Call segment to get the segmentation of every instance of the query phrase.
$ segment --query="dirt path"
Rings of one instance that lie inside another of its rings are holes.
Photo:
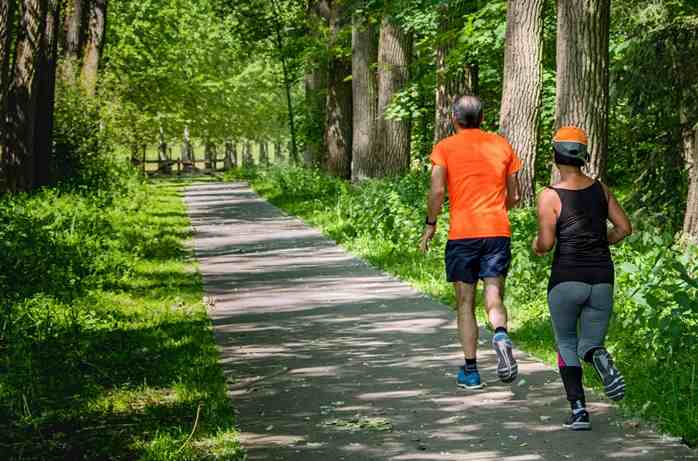
[[[195,244],[208,296],[216,298],[211,314],[224,368],[250,460],[301,460],[305,461],[368,460],[412,460],[505,461],[630,459],[637,460],[679,460],[698,459],[695,453],[677,442],[620,420],[607,401],[596,399],[590,405],[594,430],[587,433],[572,433],[560,429],[567,410],[557,372],[518,351],[520,378],[513,386],[498,383],[494,370],[495,360],[485,333],[479,361],[486,389],[478,392],[463,391],[455,386],[455,372],[461,361],[452,310],[360,261],[317,232],[259,198],[244,184],[218,184],[197,185],[187,190],[186,198],[195,231]]]

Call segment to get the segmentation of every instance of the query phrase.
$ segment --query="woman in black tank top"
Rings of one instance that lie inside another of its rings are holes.
[[[607,396],[613,400],[620,400],[624,397],[625,383],[604,345],[613,306],[614,269],[609,246],[622,240],[632,232],[630,222],[611,192],[602,183],[585,175],[581,168],[587,160],[587,137],[582,130],[572,127],[559,129],[554,140],[555,162],[561,177],[560,182],[540,193],[538,207],[539,232],[533,243],[533,251],[541,256],[556,246],[548,288],[548,301],[558,349],[558,364],[572,412],[564,426],[573,430],[587,430],[591,428],[583,391],[581,360],[587,361],[594,367],[603,383]],[[607,223],[609,219],[615,225],[609,230]]]

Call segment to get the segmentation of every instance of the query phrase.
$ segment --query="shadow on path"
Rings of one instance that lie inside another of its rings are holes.
[[[496,380],[494,353],[490,351],[488,333],[482,332],[480,363],[486,389],[473,393],[455,387],[455,371],[462,361],[451,310],[355,258],[317,232],[260,199],[245,184],[210,184],[190,187],[186,197],[195,230],[195,243],[207,294],[217,299],[211,315],[224,367],[249,460],[456,460],[460,461],[609,460],[678,460],[697,459],[687,447],[646,430],[624,428],[613,407],[604,401],[590,403],[594,431],[574,434],[560,428],[568,409],[556,371],[517,351],[521,378],[513,385],[504,385]]]

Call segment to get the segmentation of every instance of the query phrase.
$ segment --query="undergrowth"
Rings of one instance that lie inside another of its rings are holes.
[[[234,419],[202,297],[201,279],[183,243],[191,233],[177,183],[147,184],[132,177],[116,187],[91,191],[76,186],[0,198],[0,451],[2,460],[103,460],[181,460],[242,459]]]
[[[617,276],[615,316],[607,343],[628,382],[627,396],[621,405],[632,413],[654,421],[663,430],[684,438],[690,445],[698,444],[698,378],[695,358],[698,351],[698,253],[696,249],[676,242],[673,233],[655,225],[652,218],[639,214],[632,217],[637,231],[623,244],[613,248]],[[447,210],[441,215],[432,250],[425,256],[418,251],[418,241],[423,228],[428,178],[424,173],[412,173],[400,178],[367,181],[355,186],[315,171],[292,167],[239,171],[229,173],[228,179],[248,179],[256,190],[276,205],[318,227],[336,241],[373,264],[411,283],[419,289],[452,305],[454,300],[452,287],[445,281],[442,249],[445,245],[448,225]],[[519,346],[552,364],[555,356],[554,340],[545,298],[551,257],[537,258],[531,253],[530,244],[536,231],[536,221],[533,209],[522,209],[511,212],[513,264],[507,283],[507,302],[510,312],[513,337]],[[594,379],[588,379],[587,385],[599,386]]]

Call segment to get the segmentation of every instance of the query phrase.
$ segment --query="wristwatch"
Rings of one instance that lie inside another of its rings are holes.
[[[433,222],[431,222],[429,221],[429,217],[427,216],[425,219],[425,224],[431,226],[436,226],[437,222],[435,219]]]

